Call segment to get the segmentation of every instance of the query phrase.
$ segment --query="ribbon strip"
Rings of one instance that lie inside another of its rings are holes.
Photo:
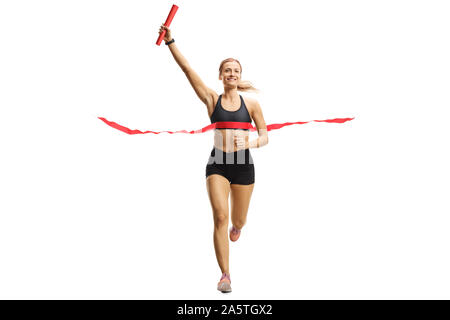
[[[243,129],[248,129],[251,131],[257,131],[257,128],[253,126],[247,122],[216,122],[197,130],[185,131],[187,130],[171,131],[142,131],[135,129],[133,130],[121,125],[114,122],[110,121],[103,117],[97,117],[101,120],[113,128],[123,132],[131,135],[138,134],[144,134],[149,133],[158,134],[166,132],[170,134],[179,133],[184,133],[191,134],[202,133],[214,129],[226,128]],[[267,131],[275,130],[282,128],[286,126],[297,124],[305,124],[313,121],[315,122],[342,123],[353,120],[355,118],[336,118],[334,119],[321,120],[317,120],[298,122],[288,122],[277,124],[271,124],[267,125]]]

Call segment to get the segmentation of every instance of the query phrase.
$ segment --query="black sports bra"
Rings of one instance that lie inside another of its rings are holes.
[[[246,122],[251,123],[252,121],[244,101],[241,95],[240,96],[241,104],[239,109],[235,111],[227,111],[222,107],[221,103],[222,93],[218,99],[217,103],[213,112],[211,116],[211,123],[222,122]]]

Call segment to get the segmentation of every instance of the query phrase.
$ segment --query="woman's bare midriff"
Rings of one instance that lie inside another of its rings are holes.
[[[244,137],[247,144],[248,143],[250,130],[234,129],[214,129],[214,146],[219,149],[225,152],[236,152],[237,148],[234,142],[234,137],[237,136]],[[220,95],[216,95],[213,100],[212,108],[210,108],[209,117],[211,117],[218,100],[219,96]],[[233,108],[236,110],[232,110],[232,108],[224,107],[228,103],[222,98],[222,107],[226,110],[233,112],[239,109],[238,107]],[[250,103],[243,98],[249,112],[251,107]]]
[[[234,142],[234,137],[237,136],[244,137],[246,142],[248,143],[249,137],[249,130],[233,129],[214,129],[214,146],[219,149],[225,152],[236,152],[237,148]]]

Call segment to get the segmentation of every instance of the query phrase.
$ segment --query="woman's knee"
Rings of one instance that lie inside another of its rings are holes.
[[[246,223],[246,219],[244,218],[237,218],[233,219],[233,224],[237,229],[241,229]]]
[[[228,214],[226,211],[222,210],[223,211],[218,211],[214,212],[214,223],[215,227],[222,227],[227,225],[228,223]]]

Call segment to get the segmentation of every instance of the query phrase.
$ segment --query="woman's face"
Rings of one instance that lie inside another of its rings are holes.
[[[239,63],[235,61],[230,61],[232,62],[227,62],[223,65],[221,77],[220,75],[219,80],[222,80],[225,87],[226,86],[237,87],[238,82],[241,78],[241,71]]]

